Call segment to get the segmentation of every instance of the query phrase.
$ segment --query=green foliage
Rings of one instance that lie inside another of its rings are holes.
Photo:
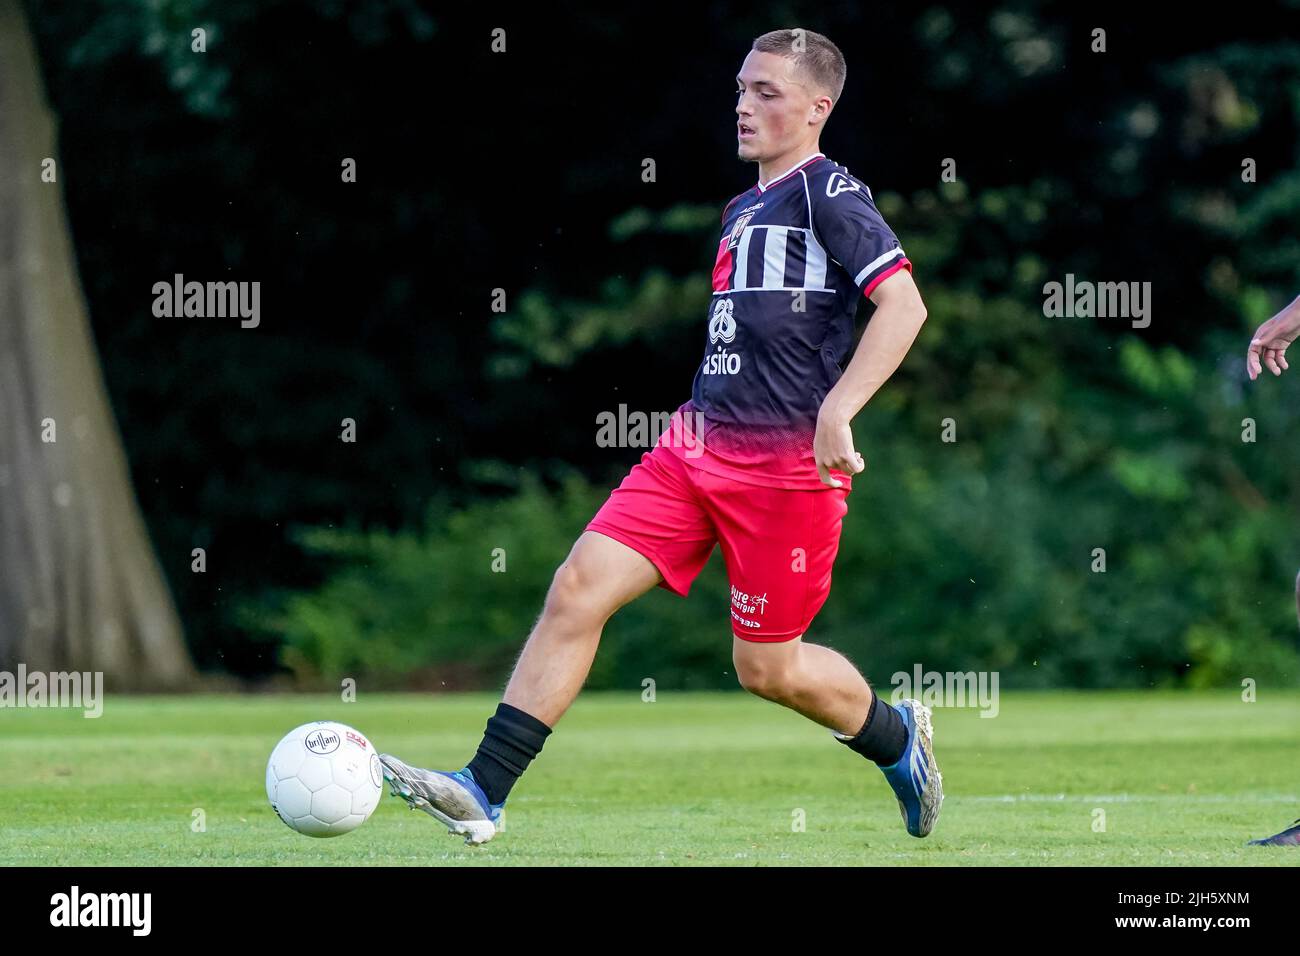
[[[396,685],[427,674],[480,683],[503,677],[540,610],[555,569],[603,499],[603,490],[571,476],[552,493],[526,473],[516,495],[432,516],[423,531],[364,532],[317,528],[299,531],[298,540],[307,553],[338,562],[338,570],[316,591],[285,594],[271,606],[251,601],[244,609],[244,624],[283,640],[282,660],[304,684],[335,683],[341,676],[364,676]],[[589,686],[625,686],[650,673],[673,686],[735,686],[724,678],[731,658],[725,584],[716,565],[705,574],[698,587],[714,596],[686,603],[666,593],[649,595],[620,615],[593,670]]]
[[[514,309],[498,317],[493,333],[502,348],[493,356],[489,371],[494,378],[508,380],[523,375],[533,363],[564,369],[594,349],[616,347],[637,339],[648,339],[671,332],[703,313],[708,299],[707,286],[695,278],[679,280],[658,269],[648,271],[638,283],[631,283],[620,276],[607,279],[601,284],[601,298],[597,302],[558,300],[538,289],[525,292]]]
[[[606,83],[663,15],[629,8],[614,18],[585,7],[512,32],[510,57],[491,57],[473,13],[423,14],[414,0],[78,0],[33,14],[60,126],[68,201],[97,338],[142,503],[201,661],[241,673],[265,673],[273,651],[306,682],[361,671],[395,681],[424,669],[480,685],[501,677],[536,615],[554,569],[618,475],[588,436],[593,411],[618,405],[660,410],[684,398],[698,354],[720,203],[752,182],[752,169],[728,163],[730,75],[719,49],[745,50],[754,24],[709,10],[727,29],[685,32],[673,46],[677,70],[628,113],[624,87]],[[1300,48],[1261,13],[1238,41],[1217,22],[1169,24],[1158,10],[1110,25],[1105,55],[1088,49],[1094,15],[1081,6],[1037,1],[1006,6],[879,7],[868,23],[848,4],[822,26],[875,75],[900,78],[886,98],[856,65],[822,146],[867,181],[910,256],[931,316],[912,354],[854,424],[869,470],[857,480],[831,597],[809,638],[841,646],[876,677],[908,665],[999,668],[1021,684],[1233,684],[1245,676],[1296,675],[1292,581],[1300,564],[1297,372],[1247,385],[1240,370],[1247,334],[1300,290]],[[615,616],[591,679],[598,687],[654,675],[668,687],[731,684],[725,575],[716,557],[686,602],[658,590]],[[175,272],[262,278],[283,308],[254,336],[150,319],[140,288]],[[1116,320],[1044,319],[1041,288],[1070,272],[1090,281],[1151,281],[1154,322],[1143,331]],[[223,556],[220,595],[186,563],[195,544]],[[362,180],[340,193],[337,161],[357,157]],[[470,180],[460,150],[448,149],[447,130],[475,147]],[[334,441],[344,415],[359,422],[356,446]],[[639,159],[653,148],[660,180],[640,182]],[[524,174],[532,185],[526,209],[504,184]],[[460,109],[447,76],[488,108]],[[509,290],[507,313],[488,313],[489,289]],[[190,30],[208,29],[208,54],[190,52]],[[957,181],[936,183],[942,157],[955,158]],[[489,571],[495,546],[506,547],[508,572]],[[959,440],[940,442],[941,421],[951,418]],[[556,462],[587,477],[555,482]],[[1241,180],[1244,158],[1257,161],[1257,181]],[[1092,572],[1094,549],[1105,548],[1107,572]],[[420,526],[430,495],[442,502]]]
[[[1240,361],[1245,329],[1207,336],[1197,351],[1150,343],[1123,320],[1045,319],[1040,284],[1055,272],[1030,250],[1013,257],[988,254],[947,282],[921,280],[931,316],[903,368],[854,423],[868,467],[855,483],[830,599],[807,639],[840,648],[877,681],[916,662],[935,670],[998,670],[1007,686],[1234,686],[1246,677],[1293,681],[1300,670],[1291,584],[1300,560],[1293,516],[1300,508],[1300,444],[1300,379],[1265,380],[1245,391]],[[504,501],[476,504],[420,534],[307,537],[308,545],[352,560],[317,593],[294,596],[274,623],[286,636],[285,662],[303,676],[403,669],[469,660],[500,681],[532,623],[554,568],[604,497],[605,486],[573,480],[554,493],[531,480]],[[612,620],[589,686],[625,686],[651,674],[664,686],[731,687],[725,574],[716,557],[686,602],[660,592],[629,605]],[[497,334],[543,366],[558,367],[617,344],[652,340],[654,310],[685,322],[690,285],[652,272],[638,286],[607,279],[599,303],[563,302],[534,289],[514,316],[500,320]],[[1041,207],[1060,188],[1041,182],[969,195],[959,189],[880,198],[917,259],[945,278],[977,236],[986,249],[1033,250],[1051,242]],[[1252,321],[1267,313],[1266,297],[1246,286],[1239,310]],[[499,544],[510,553],[510,573],[490,574],[488,552]],[[955,443],[939,440],[949,418],[958,430]],[[1255,421],[1255,441],[1244,440],[1246,419]]]
[[[974,398],[954,413],[959,426],[955,445],[917,438],[922,428],[938,434],[941,409],[920,423],[898,411],[868,413],[858,439],[869,468],[855,485],[830,600],[809,639],[830,638],[878,678],[913,660],[935,670],[994,669],[1015,686],[1230,686],[1261,674],[1292,683],[1300,672],[1291,586],[1300,558],[1293,516],[1299,504],[1291,477],[1300,465],[1293,443],[1276,440],[1291,413],[1275,411],[1273,400],[1254,409],[1176,351],[1153,352],[1134,339],[1123,343],[1134,381],[1127,393],[1072,385],[1056,401],[1048,390],[1022,397],[1010,421],[996,405]],[[1274,438],[1243,444],[1239,423],[1247,415],[1258,415],[1260,431]],[[1279,403],[1294,406],[1298,392],[1293,386]]]
[[[1251,402],[1208,362],[1126,337],[1119,346],[1123,382],[1102,388],[1068,380],[1051,364],[1033,365],[1047,331],[998,345],[1023,352],[1022,361],[991,366],[965,342],[999,315],[1006,330],[1036,321],[1002,300],[982,304],[936,294],[915,364],[985,381],[985,387],[949,408],[918,382],[885,392],[858,421],[857,441],[869,464],[851,495],[831,597],[807,639],[841,648],[877,680],[916,661],[934,670],[997,669],[1008,686],[1224,686],[1249,677],[1295,680],[1298,662],[1290,584],[1300,560],[1292,516],[1300,506],[1292,476],[1300,469],[1296,444],[1278,438],[1295,430],[1300,391],[1288,381],[1284,398]],[[421,534],[314,531],[301,537],[309,551],[348,561],[319,591],[295,595],[263,624],[285,636],[285,662],[304,678],[372,673],[387,675],[460,661],[500,680],[538,612],[552,572],[603,499],[605,489],[574,478],[552,493],[528,477],[516,494],[435,520]],[[687,602],[658,591],[620,611],[610,625],[589,686],[625,686],[651,674],[664,686],[731,686],[725,576],[716,555]],[[1241,421],[1255,417],[1261,438],[1243,443]],[[953,417],[958,440],[940,442],[941,421]],[[504,548],[506,573],[491,572],[492,550]],[[958,319],[948,310],[959,303],[970,309]]]

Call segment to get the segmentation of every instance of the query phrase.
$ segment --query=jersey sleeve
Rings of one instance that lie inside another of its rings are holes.
[[[838,172],[810,184],[810,203],[814,234],[832,259],[842,266],[865,296],[869,296],[884,279],[902,269],[911,271],[912,267],[898,240],[877,209],[868,188],[858,180]]]

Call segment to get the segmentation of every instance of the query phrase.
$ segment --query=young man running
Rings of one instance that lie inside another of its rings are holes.
[[[854,450],[850,421],[901,363],[927,316],[903,250],[874,205],[869,188],[819,152],[819,134],[844,88],[845,58],[827,38],[811,31],[781,29],[757,38],[737,77],[738,158],[758,164],[758,184],[728,203],[722,216],[703,362],[695,374],[691,399],[678,410],[669,429],[610,495],[557,571],[542,610],[476,754],[460,772],[425,771],[386,754],[380,757],[393,792],[477,845],[494,837],[507,795],[579,692],[589,672],[605,623],[620,607],[657,585],[683,596],[720,542],[731,584],[732,653],[739,682],[755,695],[783,704],[833,731],[836,739],[880,767],[895,793],[908,833],[921,838],[933,829],[942,803],[942,780],[932,752],[931,712],[913,699],[894,706],[875,695],[864,677],[839,652],[801,640],[827,597],[852,475],[864,469],[863,457]],[[870,297],[876,311],[847,367],[859,297]]]

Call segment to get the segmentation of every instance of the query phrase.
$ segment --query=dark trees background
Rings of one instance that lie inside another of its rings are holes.
[[[1252,668],[1295,674],[1290,582],[1300,561],[1296,377],[1246,388],[1240,362],[1249,330],[1300,291],[1300,25],[1294,3],[1259,4],[1232,18],[1045,2],[912,6],[843,4],[618,8],[588,2],[522,17],[401,2],[75,3],[29,4],[59,130],[63,180],[82,283],[141,505],[199,666],[255,678],[288,665],[308,679],[346,668],[405,674],[473,657],[490,680],[528,627],[550,573],[599,499],[641,452],[595,445],[595,415],[606,409],[671,410],[689,393],[717,213],[757,172],[734,159],[733,78],[754,35],[796,23],[827,33],[847,54],[849,83],[822,140],[823,150],[869,183],[912,259],[932,316],[913,355],[856,426],[868,463],[819,635],[880,670],[924,660],[949,669],[996,665],[1026,683],[1232,682]],[[592,681],[634,680],[646,670],[724,686],[730,648],[717,563],[688,607],[657,594],[616,624]],[[262,324],[153,317],[151,286],[174,276],[262,282]],[[1153,324],[1044,318],[1041,285],[1069,274],[1098,281],[1151,281]],[[493,576],[490,552],[508,540],[512,571]],[[939,442],[944,417],[958,421],[958,443]],[[191,572],[192,548],[207,549],[208,572]],[[1093,548],[1107,548],[1107,574],[1091,572]],[[192,52],[192,28],[207,29],[207,53]],[[340,181],[343,158],[357,160],[357,183]],[[956,159],[958,182],[939,181],[944,159]],[[357,422],[357,442],[339,441],[344,418]],[[1241,441],[1243,418],[1258,422],[1257,442]],[[492,52],[493,28],[505,29],[506,52]],[[505,289],[507,312],[492,312],[493,290]],[[1257,162],[1257,182],[1242,181],[1244,158]],[[1093,52],[1094,28],[1106,29],[1106,52]],[[643,159],[655,160],[656,181],[642,182]]]

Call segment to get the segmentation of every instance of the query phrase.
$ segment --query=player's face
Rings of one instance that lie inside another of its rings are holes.
[[[783,155],[815,131],[810,125],[810,120],[815,114],[813,95],[797,73],[793,60],[772,53],[750,50],[737,77],[737,117],[738,159],[760,162]]]

